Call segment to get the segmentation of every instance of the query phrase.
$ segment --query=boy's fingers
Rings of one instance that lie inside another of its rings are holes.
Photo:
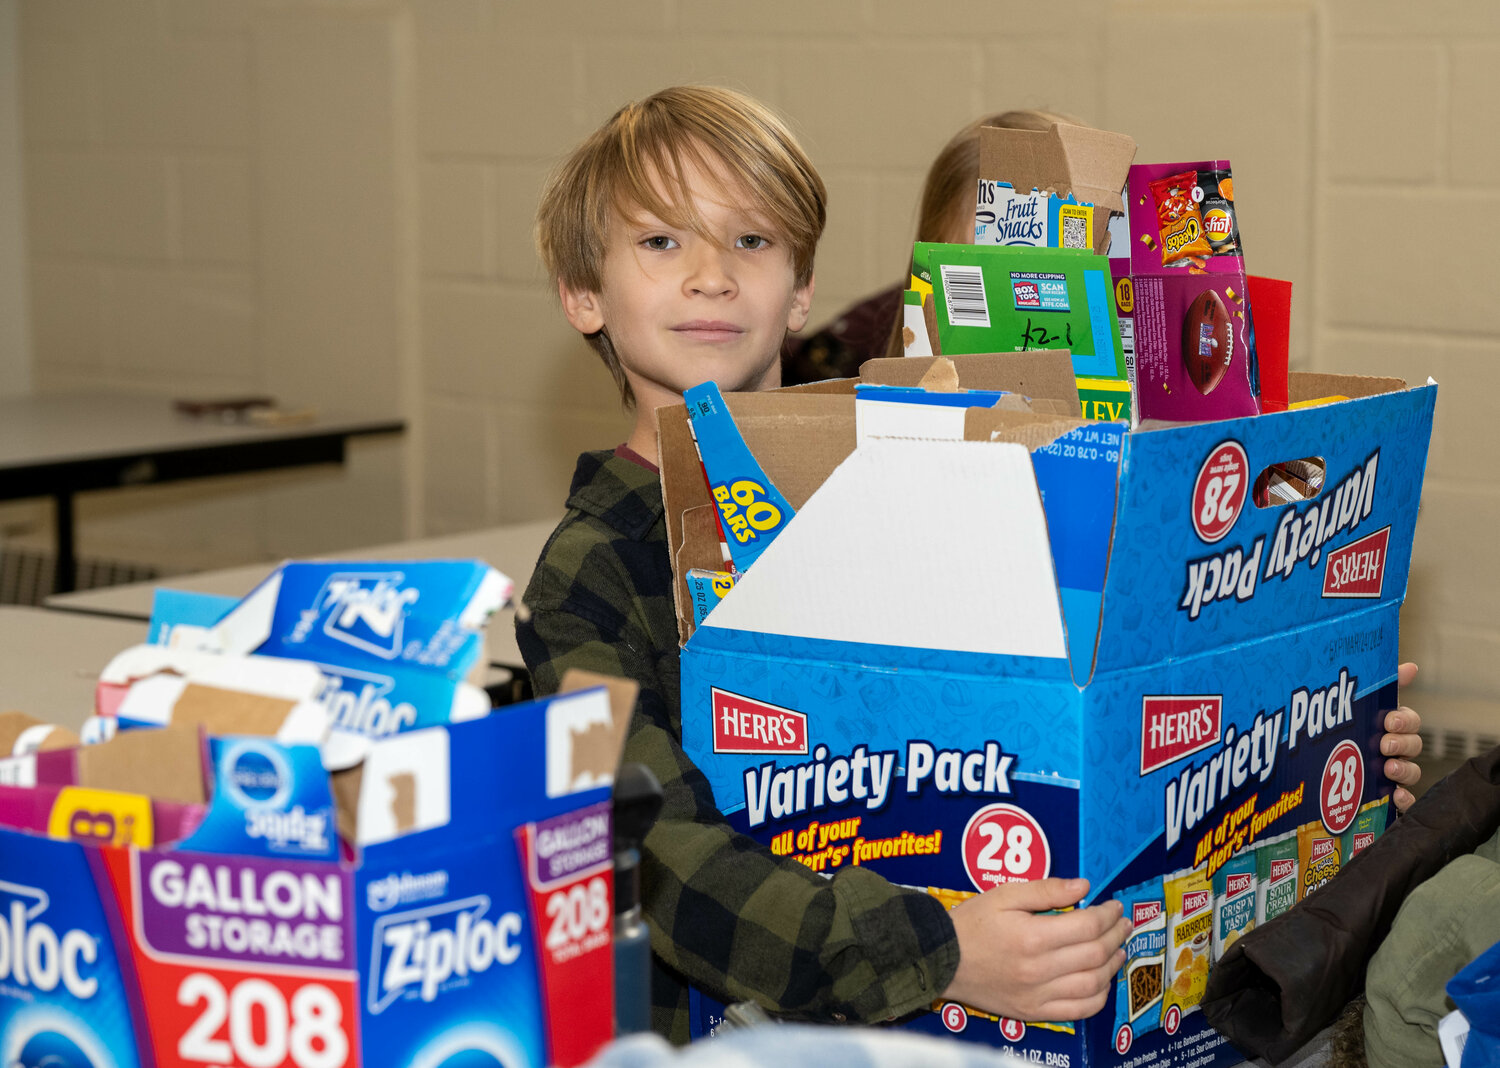
[[[1388,757],[1414,758],[1422,754],[1423,744],[1421,737],[1414,733],[1396,732],[1385,734],[1381,740],[1381,753]],[[1390,725],[1392,720],[1398,716],[1402,710],[1398,710],[1387,717],[1387,730],[1393,730]]]
[[[1083,879],[1070,879],[1049,878],[1022,883],[1006,884],[987,892],[1001,896],[1004,907],[1033,912],[1043,912],[1053,909],[1068,908],[1077,904],[1087,892],[1088,882]]]
[[[1114,928],[1099,938],[1065,945],[1048,954],[1045,962],[1050,973],[1058,977],[1073,976],[1092,976],[1100,982],[1104,981],[1103,977],[1112,976],[1124,961],[1122,946],[1124,936]],[[1085,996],[1092,993],[1092,988],[1070,994],[1057,996]]]
[[[1398,666],[1398,687],[1403,687],[1411,684],[1418,672],[1418,667],[1415,663],[1407,662]]]
[[[1051,953],[1074,947],[1100,946],[1111,952],[1122,944],[1130,929],[1129,922],[1121,917],[1117,902],[1111,901],[1102,904],[1059,914],[1034,916],[1030,927],[1028,948],[1034,953]],[[1098,959],[1090,962],[1072,965],[1074,967],[1093,967],[1099,964]]]
[[[1399,787],[1393,792],[1392,801],[1398,812],[1404,812],[1411,807],[1415,800],[1414,795],[1409,791],[1403,787]]]
[[[1421,780],[1421,768],[1410,760],[1392,759],[1385,762],[1384,770],[1387,778],[1394,782],[1404,786],[1414,786]]]
[[[1416,735],[1421,727],[1421,715],[1414,710],[1404,705],[1386,713],[1384,723],[1386,731],[1399,734]]]

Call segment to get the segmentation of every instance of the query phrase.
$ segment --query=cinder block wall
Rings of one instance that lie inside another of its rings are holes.
[[[563,324],[530,247],[531,213],[548,166],[622,102],[679,81],[715,81],[746,89],[784,111],[831,187],[831,220],[819,259],[816,321],[900,277],[926,163],[955,128],[982,112],[1042,105],[1133,134],[1141,161],[1224,155],[1233,159],[1251,268],[1294,280],[1294,365],[1439,380],[1444,385],[1402,638],[1421,663],[1427,714],[1491,724],[1500,683],[1500,573],[1483,548],[1500,522],[1500,477],[1486,455],[1500,338],[1483,224],[1500,208],[1500,5],[1459,0],[1227,0],[1189,10],[1166,0],[963,0],[935,6],[900,0],[760,0],[756,3],[576,0],[289,0],[22,0],[23,139],[36,381],[45,390],[80,385],[172,392],[272,391],[290,402],[394,406],[413,426],[404,442],[363,446],[348,471],[92,498],[83,512],[85,548],[181,569],[557,514],[576,452],[619,441],[627,424],[593,356]]]

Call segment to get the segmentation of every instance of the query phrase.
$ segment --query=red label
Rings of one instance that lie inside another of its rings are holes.
[[[1351,857],[1358,854],[1374,843],[1375,835],[1371,832],[1360,832],[1353,835],[1351,850]]]
[[[556,841],[549,846],[549,827],[533,823],[517,829],[516,836],[527,872],[532,924],[535,933],[548,1036],[548,1063],[564,1066],[584,1064],[613,1037],[613,858],[575,870],[567,866],[568,857],[578,852],[576,845],[594,821],[607,820],[611,802],[606,801],[578,812],[563,830],[551,829]],[[600,840],[609,843],[607,829]]]
[[[1162,901],[1150,901],[1148,902],[1138,902],[1134,905],[1133,916],[1133,926],[1139,927],[1160,917],[1162,910]]]
[[[1312,841],[1310,849],[1310,863],[1314,864],[1330,855],[1334,852],[1334,842],[1332,838],[1317,838]]]
[[[1390,532],[1390,528],[1386,527],[1337,550],[1327,554],[1322,596],[1326,598],[1377,598],[1381,596]]]
[[[758,701],[713,687],[712,695],[714,749],[715,753],[777,753],[804,754],[808,753],[807,718],[805,714]]]
[[[1222,697],[1218,695],[1197,695],[1193,696],[1144,696],[1142,702],[1141,757],[1140,774],[1144,775],[1220,742],[1222,722]]]
[[[1205,890],[1183,894],[1183,913],[1184,918],[1195,914],[1208,906],[1210,901],[1210,892]]]
[[[971,817],[965,828],[963,840],[963,857],[967,872],[974,886],[982,892],[1002,884],[1028,881],[1045,878],[1050,874],[1050,844],[1040,824],[1030,813],[1012,804],[996,803],[982,808]]]
[[[266,1068],[342,1068],[360,1061],[355,973],[340,969],[265,965],[163,952],[147,943],[141,913],[149,904],[133,871],[132,852],[119,847],[100,847],[98,851],[121,912],[122,925],[142,992],[146,1028],[158,1068],[196,1068],[224,1064],[262,1065]],[[341,904],[338,919],[346,935],[353,927]],[[214,914],[194,909],[195,917]]]
[[[1270,878],[1273,883],[1295,875],[1296,862],[1290,858],[1282,860],[1272,860],[1270,868]]]
[[[1195,482],[1192,501],[1192,515],[1195,531],[1203,542],[1212,543],[1222,539],[1234,525],[1244,506],[1248,493],[1248,459],[1242,446],[1236,441],[1225,441],[1215,448],[1204,461]]]
[[[1232,897],[1251,889],[1253,885],[1253,876],[1248,873],[1238,873],[1226,876],[1226,895]]]
[[[1361,750],[1353,741],[1345,740],[1338,743],[1329,755],[1321,780],[1320,799],[1322,823],[1331,835],[1340,835],[1347,831],[1356,818],[1363,794],[1364,764]]]

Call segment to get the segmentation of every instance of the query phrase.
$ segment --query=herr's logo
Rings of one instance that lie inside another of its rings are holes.
[[[1335,853],[1335,841],[1330,836],[1312,839],[1310,850],[1309,864],[1314,865]]]
[[[323,631],[330,638],[385,659],[395,659],[401,651],[404,620],[409,607],[419,599],[420,591],[414,588],[403,588],[404,573],[397,571],[383,572],[343,572],[330,575],[316,599],[314,612],[324,616]]]
[[[1235,873],[1226,876],[1226,896],[1233,897],[1252,889],[1254,884],[1254,876],[1249,873]]]
[[[1210,893],[1206,890],[1183,893],[1182,904],[1182,914],[1184,918],[1194,915],[1210,905]]]
[[[758,701],[712,687],[712,700],[714,751],[718,753],[771,753],[808,754],[807,718],[805,714]]]
[[[1140,927],[1160,918],[1163,912],[1163,903],[1157,899],[1152,901],[1136,902],[1133,908],[1133,927]]]
[[[1389,526],[1327,554],[1322,594],[1323,598],[1377,598],[1381,596],[1390,532]]]
[[[1370,846],[1374,844],[1375,836],[1373,832],[1357,832],[1353,835],[1350,853],[1352,857]]]
[[[1222,695],[1172,695],[1168,696],[1142,696],[1142,715],[1140,775],[1144,775],[1220,742],[1222,727]]]
[[[1275,883],[1296,876],[1296,861],[1290,858],[1273,860],[1270,865],[1270,882]]]

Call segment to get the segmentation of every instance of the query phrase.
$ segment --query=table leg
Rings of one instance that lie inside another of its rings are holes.
[[[55,509],[55,542],[56,548],[53,593],[65,593],[74,591],[76,580],[76,568],[73,495],[69,492],[61,492],[54,495]]]

